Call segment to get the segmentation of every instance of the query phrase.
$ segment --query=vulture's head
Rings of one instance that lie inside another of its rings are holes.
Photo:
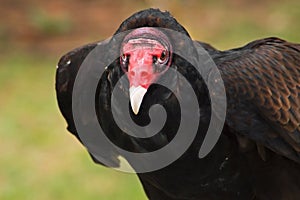
[[[124,39],[120,51],[121,55],[120,58],[120,64],[127,76],[129,81],[129,91],[131,106],[134,113],[137,114],[144,96],[148,89],[150,85],[156,81],[159,77],[163,75],[170,65],[172,61],[172,45],[168,37],[164,33],[157,29],[149,27],[145,27],[136,29],[128,34]]]
[[[126,74],[129,82],[129,94],[131,107],[134,114],[138,114],[142,101],[150,86],[163,76],[166,71],[173,65],[174,67],[173,50],[176,42],[170,33],[165,31],[166,29],[178,32],[189,38],[187,31],[167,12],[162,12],[157,9],[149,9],[136,13],[123,22],[117,31],[116,34],[126,31],[127,35],[123,39],[120,46],[120,66],[125,74]]]

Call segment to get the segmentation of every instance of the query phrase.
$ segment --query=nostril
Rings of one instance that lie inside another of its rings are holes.
[[[142,72],[141,73],[141,77],[144,77],[148,76],[148,72],[144,71]]]
[[[135,76],[135,72],[134,71],[130,71],[129,74],[131,76]]]

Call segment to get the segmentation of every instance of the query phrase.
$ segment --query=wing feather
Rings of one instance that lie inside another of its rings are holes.
[[[90,52],[98,45],[107,45],[108,40],[98,43],[93,43],[82,46],[71,51],[62,56],[59,61],[57,66],[56,77],[56,93],[57,97],[58,105],[68,125],[67,128],[72,134],[76,136],[78,140],[82,142],[76,129],[75,124],[73,117],[72,106],[72,96],[74,83],[78,72],[83,62]],[[119,161],[116,154],[112,153],[108,153],[104,159],[110,162],[110,166],[119,167]],[[104,165],[91,154],[90,154],[94,162]],[[86,117],[87,111],[83,111],[82,115]],[[89,119],[89,118],[83,117],[82,120]],[[105,52],[98,52],[100,55]],[[102,50],[106,48],[100,48]]]
[[[72,95],[73,87],[77,73],[82,63],[88,54],[96,47],[97,43],[92,43],[75,49],[67,53],[61,57],[59,61],[57,66],[56,77],[56,85],[55,83],[57,99],[59,107],[63,115],[66,120],[68,125],[67,129],[79,139],[74,123],[73,119],[72,108]]]
[[[300,125],[300,45],[287,42],[277,38],[268,38],[252,42],[244,47],[227,51],[220,52],[213,57],[221,72],[225,84],[228,101],[228,115],[226,121],[231,128],[237,132],[242,134],[253,140],[263,144],[276,152],[294,160],[300,162]]]

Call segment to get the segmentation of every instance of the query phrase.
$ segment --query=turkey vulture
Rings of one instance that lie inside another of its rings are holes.
[[[181,113],[176,96],[169,90],[156,84],[156,80],[165,78],[172,82],[174,77],[168,77],[166,72],[172,69],[177,70],[188,79],[196,93],[200,109],[199,129],[194,140],[180,158],[163,168],[137,174],[149,199],[160,200],[192,200],[205,199],[212,200],[227,199],[292,200],[299,199],[300,193],[300,44],[291,43],[274,37],[257,40],[239,48],[223,51],[218,50],[206,43],[194,41],[189,44],[191,52],[194,45],[199,44],[207,51],[219,70],[225,86],[227,101],[226,119],[222,132],[217,143],[206,157],[199,159],[198,154],[211,118],[211,101],[208,88],[204,81],[191,67],[191,63],[171,51],[174,42],[179,44],[192,41],[187,31],[167,12],[163,12],[157,9],[147,9],[134,14],[123,22],[115,34],[126,32],[119,47],[120,56],[107,66],[100,66],[104,71],[98,83],[96,92],[93,97],[98,121],[106,135],[113,143],[126,150],[137,153],[150,152],[161,148],[172,140],[180,123],[180,114],[187,118],[190,113]],[[103,55],[109,56],[112,47],[108,45],[111,41],[89,44],[73,50],[66,54],[59,60],[56,76],[56,89],[58,105],[68,125],[67,129],[82,142],[76,126],[72,109],[74,98],[73,90],[76,76],[85,59],[97,46],[101,45]],[[122,85],[121,90],[130,100],[128,106],[131,118],[137,125],[144,126],[149,124],[150,120],[148,111],[152,105],[159,104],[163,106],[167,114],[165,124],[157,135],[147,138],[131,137],[121,130],[113,118],[111,100],[112,92],[119,78],[125,74],[127,82]],[[184,41],[174,38],[155,28],[162,28],[179,32],[191,40]],[[108,166],[118,165],[118,155],[109,152],[105,155],[112,163]],[[85,123],[89,123],[89,111],[81,110]],[[107,165],[97,158],[90,152],[94,161],[100,164]]]

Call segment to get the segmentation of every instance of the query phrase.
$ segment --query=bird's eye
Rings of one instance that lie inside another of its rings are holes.
[[[157,60],[158,63],[161,64],[166,64],[168,60],[168,52],[164,50],[161,54],[159,58]]]
[[[168,52],[164,50],[159,57],[157,56],[153,56],[153,63],[156,64],[163,65],[167,63],[168,59]]]
[[[168,61],[168,52],[167,51],[163,51],[158,58],[157,56],[155,62],[157,64],[163,65],[167,63]]]
[[[159,58],[158,56],[153,56],[154,70],[157,73],[159,73],[165,70],[167,66],[169,60],[169,56],[167,51],[165,50],[160,54]]]
[[[127,59],[127,55],[126,54],[122,54],[121,59],[124,61],[128,60]]]
[[[128,71],[129,57],[130,56],[126,54],[122,54],[120,58],[120,62],[121,61],[120,63],[122,68],[126,73]]]

